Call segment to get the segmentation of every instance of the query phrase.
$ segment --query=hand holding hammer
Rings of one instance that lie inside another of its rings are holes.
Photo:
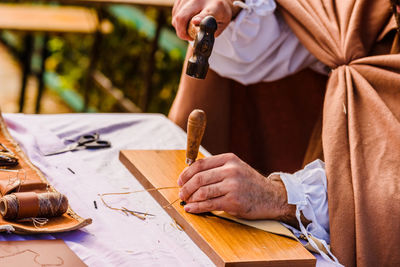
[[[208,69],[208,59],[211,54],[214,42],[214,37],[218,36],[225,29],[232,19],[239,11],[241,9],[233,4],[234,0],[176,0],[172,12],[172,23],[176,30],[178,37],[185,40],[194,40],[194,51],[193,55],[189,61],[188,67],[186,73],[190,76],[200,79],[204,79]]]

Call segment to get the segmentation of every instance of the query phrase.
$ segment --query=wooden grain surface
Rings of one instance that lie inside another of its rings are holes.
[[[23,4],[14,5],[8,4],[0,4],[0,29],[16,30],[21,31],[54,32],[92,33],[95,31],[98,24],[97,14],[94,10],[80,7],[65,7],[43,6],[38,6]]]
[[[175,219],[184,230],[192,239],[211,259],[218,266],[315,266],[316,260],[301,244],[294,240],[276,235],[206,214],[196,215],[185,212],[178,202],[165,209],[171,217]],[[181,172],[185,167],[185,150],[144,150],[140,151],[128,150],[120,152],[120,160],[141,183],[146,189],[176,186],[178,177]],[[152,196],[163,206],[173,202],[178,198],[178,189],[169,189],[167,190],[151,191]]]

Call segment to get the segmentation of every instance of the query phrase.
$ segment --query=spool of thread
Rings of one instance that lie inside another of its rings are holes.
[[[0,213],[5,219],[14,220],[28,218],[47,218],[51,217],[60,216],[67,211],[68,207],[68,200],[65,195],[58,193],[53,192],[49,193],[22,192],[20,193],[15,193],[7,195],[0,199]]]

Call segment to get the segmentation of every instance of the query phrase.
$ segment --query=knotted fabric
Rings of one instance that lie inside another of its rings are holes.
[[[322,140],[327,173],[331,242],[332,251],[345,266],[400,266],[400,54],[392,55],[372,55],[372,48],[384,31],[393,21],[389,0],[277,0],[286,21],[306,48],[322,62],[332,69],[327,85],[323,111]]]

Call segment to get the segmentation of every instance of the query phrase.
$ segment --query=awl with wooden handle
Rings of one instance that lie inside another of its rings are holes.
[[[196,158],[197,158],[199,149],[206,125],[206,115],[204,111],[196,109],[190,113],[187,124],[187,139],[186,160],[186,164],[190,165],[195,162]]]

